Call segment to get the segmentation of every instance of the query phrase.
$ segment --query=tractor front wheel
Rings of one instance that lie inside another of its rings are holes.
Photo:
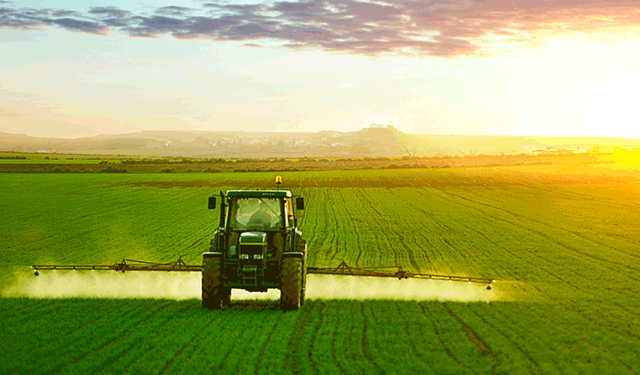
[[[208,252],[203,254],[202,285],[202,300],[203,308],[212,309],[221,309],[224,299],[223,293],[225,288],[222,285],[221,279],[222,275],[222,258],[223,254],[218,252]]]
[[[303,259],[299,257],[290,256],[292,257],[283,257],[281,267],[281,308],[286,311],[293,310],[297,310],[300,306],[302,302],[303,284]]]

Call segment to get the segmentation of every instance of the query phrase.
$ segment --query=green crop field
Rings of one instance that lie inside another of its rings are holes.
[[[0,303],[0,374],[174,373],[341,374],[383,373],[388,374],[637,374],[640,370],[640,231],[640,172],[633,166],[604,165],[525,166],[513,167],[301,172],[282,173],[285,187],[305,197],[306,209],[300,224],[309,245],[310,266],[337,266],[342,259],[353,265],[400,265],[414,271],[486,277],[496,279],[493,297],[485,301],[448,298],[418,300],[310,298],[299,311],[283,313],[275,300],[236,300],[228,310],[202,310],[197,282],[186,299],[93,297],[35,298],[36,291],[86,290],[95,287],[75,272],[60,272],[57,277],[31,276],[30,264],[83,263],[111,264],[124,258],[169,262],[181,255],[197,265],[217,225],[218,213],[206,209],[206,197],[231,188],[272,188],[274,173],[158,174],[0,174],[0,289],[4,290]],[[116,274],[127,290],[143,288],[134,273]],[[415,287],[411,279],[391,283],[401,296],[403,285]],[[425,280],[424,289],[434,286]]]

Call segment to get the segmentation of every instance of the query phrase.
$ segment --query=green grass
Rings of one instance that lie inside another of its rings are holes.
[[[637,318],[640,312],[640,234],[636,224],[640,198],[639,172],[577,165],[554,169],[550,166],[472,169],[304,172],[280,173],[295,193],[304,196],[307,209],[300,225],[309,244],[309,265],[334,266],[343,260],[358,266],[397,264],[414,271],[472,275],[495,278],[504,299],[491,302],[386,301],[310,300],[298,312],[282,313],[275,302],[236,302],[229,311],[203,311],[199,300],[127,299],[39,299],[6,297],[0,298],[0,373],[290,373],[345,374],[378,373],[504,374],[640,373],[640,324]],[[194,254],[191,263],[198,263],[217,224],[218,212],[206,210],[207,197],[224,189],[271,186],[272,173],[111,175],[95,174],[0,174],[0,290],[14,283],[15,272],[25,272],[34,263],[112,263],[123,258],[169,261],[182,254]]]

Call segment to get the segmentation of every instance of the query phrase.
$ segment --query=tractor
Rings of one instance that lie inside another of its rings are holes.
[[[202,278],[202,306],[209,309],[219,309],[230,303],[231,292],[233,288],[254,292],[265,292],[269,289],[280,289],[281,293],[280,303],[283,310],[296,310],[304,303],[306,280],[306,266],[307,246],[297,225],[296,210],[304,210],[304,201],[302,197],[293,198],[291,191],[279,190],[231,190],[224,193],[220,191],[220,219],[218,228],[215,232],[208,252],[203,253]],[[209,197],[209,209],[216,209],[217,196]]]

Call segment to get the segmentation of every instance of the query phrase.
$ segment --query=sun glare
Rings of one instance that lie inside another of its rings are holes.
[[[504,71],[511,76],[508,86],[519,111],[520,129],[537,129],[537,135],[550,135],[640,138],[640,128],[634,108],[640,85],[640,59],[634,51],[640,50],[640,41],[626,41],[608,42],[569,37],[557,37],[534,49],[523,49],[513,53],[505,60]]]

